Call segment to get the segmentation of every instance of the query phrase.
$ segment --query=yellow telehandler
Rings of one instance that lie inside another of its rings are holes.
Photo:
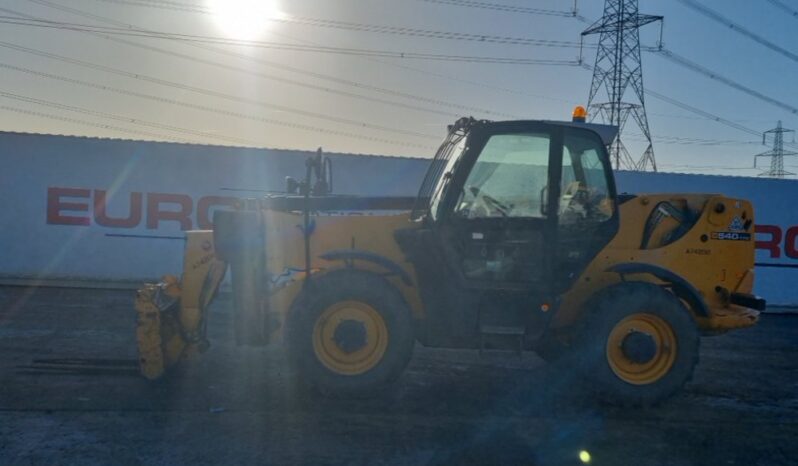
[[[633,406],[653,404],[672,395],[691,377],[698,358],[699,337],[754,325],[766,301],[752,294],[754,275],[754,211],[750,202],[714,194],[617,194],[606,145],[614,139],[618,128],[582,122],[518,121],[495,122],[463,118],[454,123],[436,154],[415,199],[332,195],[332,164],[320,154],[307,160],[304,180],[287,179],[286,193],[241,201],[237,209],[215,212],[213,231],[188,231],[182,279],[166,276],[161,283],[145,285],[137,294],[139,365],[144,377],[158,379],[173,365],[206,347],[207,309],[230,268],[237,343],[247,345],[281,344],[301,380],[322,392],[344,395],[376,393],[401,375],[417,342],[429,347],[536,351],[548,361],[560,357],[586,378],[604,401]]]

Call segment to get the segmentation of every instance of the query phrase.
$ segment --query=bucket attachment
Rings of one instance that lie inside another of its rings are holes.
[[[137,292],[135,306],[137,313],[137,325],[136,334],[139,356],[139,366],[141,374],[148,379],[153,380],[160,378],[167,368],[175,364],[182,354],[186,344],[179,333],[175,331],[177,326],[175,316],[179,303],[180,290],[174,277],[165,277],[165,280],[157,284],[147,284]]]

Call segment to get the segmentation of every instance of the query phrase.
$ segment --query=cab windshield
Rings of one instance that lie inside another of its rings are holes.
[[[551,140],[550,135],[545,133],[530,133],[528,134],[497,134],[490,137],[483,148],[468,176],[460,193],[460,197],[454,209],[455,216],[463,218],[508,217],[545,217],[545,208],[543,204],[544,189],[547,185],[549,155]]]

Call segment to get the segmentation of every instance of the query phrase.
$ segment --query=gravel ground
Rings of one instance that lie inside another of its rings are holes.
[[[0,465],[87,464],[504,464],[555,465],[582,464],[578,453],[587,451],[595,465],[798,465],[798,315],[765,315],[758,327],[702,340],[701,359],[694,379],[681,394],[661,406],[641,411],[595,407],[585,397],[585,387],[566,369],[546,365],[534,354],[490,353],[480,357],[474,352],[417,348],[412,363],[393,391],[379,398],[366,400],[325,400],[299,395],[285,372],[279,350],[234,347],[228,300],[215,303],[210,328],[213,348],[167,383],[150,383],[123,369],[113,374],[59,374],[26,369],[38,358],[96,358],[130,360],[135,358],[134,317],[131,291],[0,288]]]

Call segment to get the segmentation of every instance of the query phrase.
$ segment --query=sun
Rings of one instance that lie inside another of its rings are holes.
[[[227,37],[240,40],[253,40],[259,38],[268,27],[270,20],[281,17],[278,7],[277,0],[207,0],[207,4],[217,24]]]

